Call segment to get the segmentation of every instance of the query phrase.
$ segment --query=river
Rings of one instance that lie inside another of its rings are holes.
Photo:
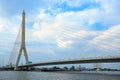
[[[0,80],[120,80],[120,72],[36,72],[32,71],[34,72],[30,71],[0,71]]]

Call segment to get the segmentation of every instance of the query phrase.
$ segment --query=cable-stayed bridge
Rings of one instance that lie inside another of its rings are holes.
[[[109,63],[116,62],[120,62],[120,58],[119,56],[117,57],[103,57],[89,58],[81,59],[83,58],[78,59],[68,60],[56,61],[42,62],[29,64],[29,60],[26,47],[25,40],[25,11],[23,11],[22,16],[22,26],[20,30],[18,35],[17,36],[13,49],[11,53],[11,54],[8,65],[11,66],[13,66],[15,69],[16,71],[18,67],[26,67],[37,66],[52,65],[67,64],[76,64],[80,63],[78,64],[83,63]],[[25,60],[26,60],[26,64],[24,65],[19,65],[21,54],[22,56],[22,52],[24,52]],[[15,58],[15,54],[18,53],[17,61],[16,62],[15,66],[12,65]],[[104,43],[102,44],[109,45],[111,47],[116,47],[109,44]],[[19,52],[17,52],[18,50],[19,48]],[[106,35],[108,34],[107,32]],[[103,46],[102,48],[104,48]],[[20,36],[22,37],[19,37]]]

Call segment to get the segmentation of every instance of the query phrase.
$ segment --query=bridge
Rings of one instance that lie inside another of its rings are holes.
[[[116,62],[120,62],[120,57],[105,57],[101,58],[91,58],[83,59],[69,60],[55,61],[47,62],[43,62],[37,63],[29,64],[18,66],[19,67],[27,67],[36,66],[40,66],[53,65],[66,64],[76,64],[80,63],[78,64],[87,63],[107,63]]]
[[[21,38],[21,45],[19,51],[17,60],[15,66],[14,65],[15,70],[16,70],[21,67],[27,67],[38,66],[53,65],[68,64],[77,64],[80,63],[78,64],[87,63],[107,63],[120,62],[120,57],[97,57],[99,58],[95,57],[97,58],[92,58],[80,59],[68,60],[56,61],[42,62],[29,64],[29,61],[27,52],[25,42],[25,11],[23,11],[22,16],[22,29],[21,33],[22,31]],[[12,56],[14,55],[13,52],[15,51],[16,45],[16,41],[15,44],[13,48],[13,50],[10,57],[8,65],[11,66],[12,66],[13,60],[14,57]],[[22,54],[22,50],[24,52],[25,60],[26,60],[26,64],[22,65],[19,65],[20,58]],[[16,40],[17,42],[17,39]]]

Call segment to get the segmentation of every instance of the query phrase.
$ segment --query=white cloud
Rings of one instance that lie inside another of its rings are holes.
[[[71,0],[66,0],[67,5],[71,7],[79,7],[85,2],[87,1],[81,0],[75,0],[77,1]]]
[[[3,23],[3,20],[1,18],[0,20],[0,31],[1,33],[3,30],[3,24],[2,25],[1,23]]]

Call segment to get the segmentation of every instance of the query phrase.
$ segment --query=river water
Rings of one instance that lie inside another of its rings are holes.
[[[102,72],[98,72],[98,74],[97,74],[94,72],[90,73],[92,72],[88,73],[89,72],[39,72],[23,71],[0,71],[0,80],[120,80],[120,72],[115,73],[117,72],[112,73],[114,72],[105,72],[105,75],[104,72],[100,73]]]

